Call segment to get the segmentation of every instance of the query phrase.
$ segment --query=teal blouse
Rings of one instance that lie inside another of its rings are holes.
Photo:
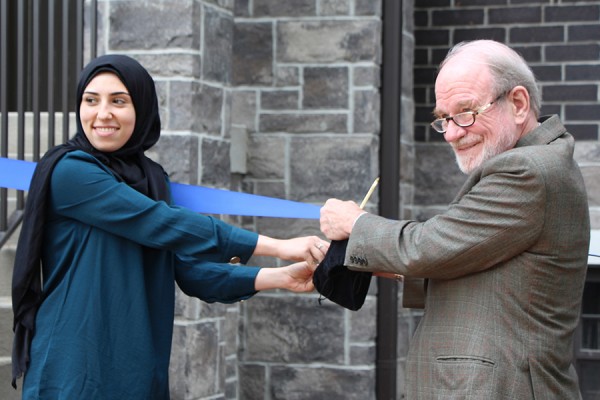
[[[36,331],[32,342],[30,366],[24,378],[23,399],[169,399],[168,373],[174,314],[175,281],[186,294],[210,302],[234,302],[255,295],[254,281],[259,268],[228,264],[231,257],[238,256],[244,264],[248,261],[256,245],[258,234],[227,225],[219,220],[162,202],[154,201],[117,180],[97,159],[81,151],[73,151],[59,161],[52,174],[49,211],[44,234],[43,267],[44,299],[36,317]]]

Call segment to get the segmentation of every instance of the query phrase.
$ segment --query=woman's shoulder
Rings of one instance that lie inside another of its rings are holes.
[[[102,170],[107,173],[112,174],[108,168],[92,155],[82,150],[74,150],[63,155],[56,165],[53,172],[53,177],[60,177],[64,178],[73,177],[73,175],[81,176],[93,171],[98,172]]]

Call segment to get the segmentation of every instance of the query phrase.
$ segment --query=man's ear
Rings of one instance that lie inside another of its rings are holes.
[[[530,109],[530,99],[529,94],[525,87],[521,86],[516,86],[507,94],[507,98],[512,108],[516,124],[522,124],[526,119],[529,113]]]

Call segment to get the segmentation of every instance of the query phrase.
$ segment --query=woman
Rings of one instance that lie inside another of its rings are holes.
[[[38,164],[32,180],[16,257],[13,281],[13,307],[15,315],[15,338],[13,350],[13,382],[24,373],[23,398],[106,399],[164,399],[169,397],[168,370],[174,312],[175,282],[188,294],[207,301],[232,302],[248,298],[260,290],[282,288],[300,292],[313,290],[312,277],[315,262],[321,261],[328,245],[315,237],[277,240],[231,226],[213,218],[171,205],[168,179],[162,167],[145,156],[143,152],[159,141],[160,121],[154,82],[145,69],[133,59],[119,55],[105,55],[94,60],[82,70],[77,90],[77,134],[72,140],[49,151]],[[279,268],[261,269],[229,264],[233,257],[245,262],[253,255],[270,256],[302,262]],[[42,266],[43,290],[40,279],[40,260]]]

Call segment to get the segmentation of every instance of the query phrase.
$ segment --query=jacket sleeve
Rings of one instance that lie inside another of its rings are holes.
[[[457,200],[451,204],[446,212],[421,223],[413,221],[395,221],[369,214],[364,215],[356,222],[349,240],[346,256],[346,266],[355,270],[392,272],[411,277],[441,279],[451,279],[484,270],[524,253],[537,239],[543,228],[546,203],[546,187],[538,166],[525,156],[515,154],[500,157],[481,171],[479,176],[469,178],[475,183],[468,182]]]

